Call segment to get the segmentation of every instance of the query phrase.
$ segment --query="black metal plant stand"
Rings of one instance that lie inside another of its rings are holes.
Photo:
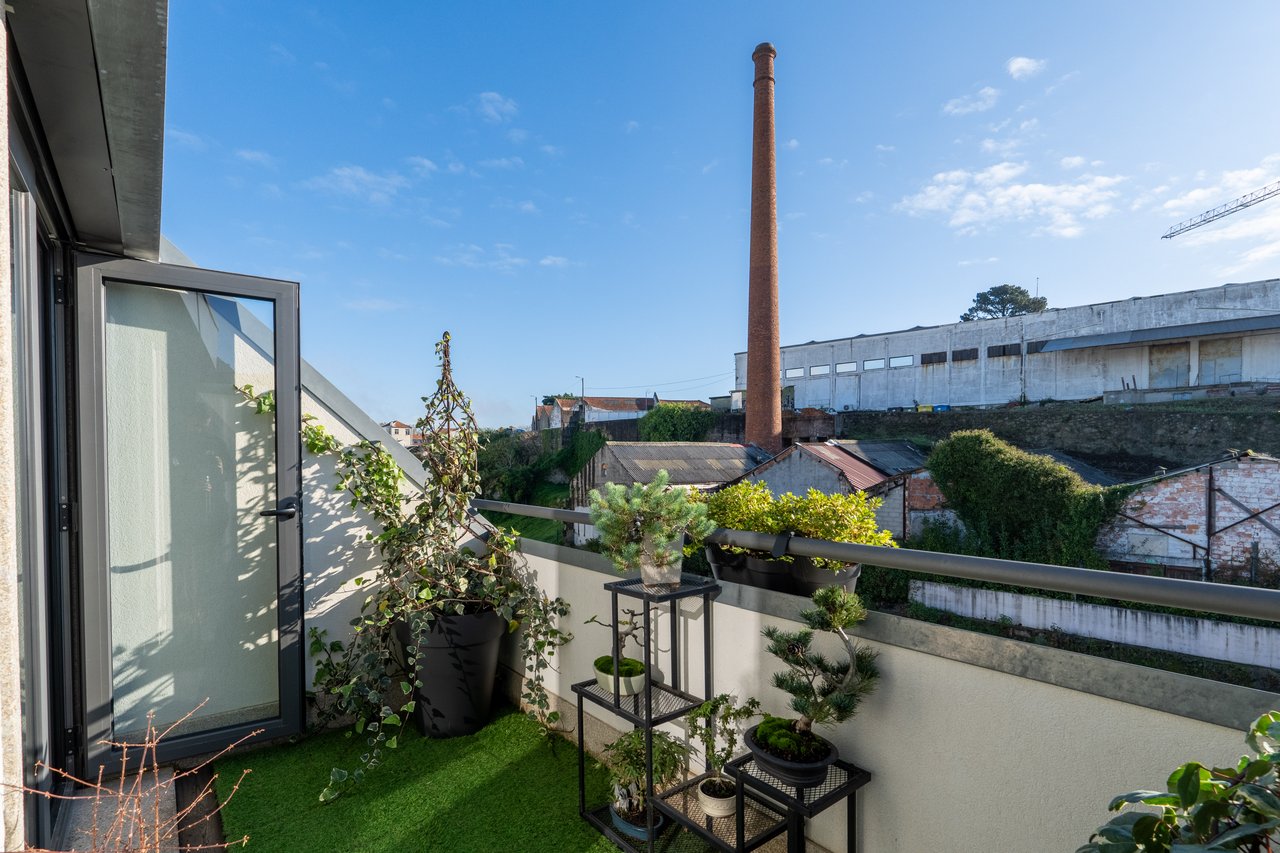
[[[649,591],[638,578],[603,584],[611,594],[614,660],[613,673],[620,673],[621,644],[618,640],[619,596],[639,600],[643,607],[643,661],[648,678],[643,692],[629,696],[619,694],[621,678],[614,677],[612,692],[603,688],[593,679],[571,685],[578,698],[577,725],[579,753],[578,795],[580,815],[622,850],[641,852],[715,849],[735,853],[754,850],[786,832],[789,853],[805,850],[804,821],[848,796],[849,849],[856,850],[855,819],[856,790],[870,780],[870,774],[842,760],[834,763],[823,786],[796,790],[758,769],[749,753],[726,764],[725,771],[737,784],[737,811],[732,817],[713,818],[704,814],[695,795],[699,784],[710,775],[705,773],[665,791],[654,792],[652,770],[652,728],[681,717],[701,705],[704,700],[682,688],[680,670],[679,600],[700,597],[703,605],[703,698],[712,696],[711,603],[722,591],[715,579],[685,574],[676,588]],[[609,805],[588,809],[585,792],[584,702],[596,703],[645,732],[647,766],[646,791],[648,840],[626,837],[612,825]],[[654,646],[651,641],[655,607],[670,603],[670,685],[653,681]],[[667,818],[665,828],[654,832],[660,816]]]

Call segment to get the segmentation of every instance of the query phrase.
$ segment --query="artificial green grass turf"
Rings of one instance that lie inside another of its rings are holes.
[[[333,766],[353,769],[363,741],[340,732],[326,733],[290,745],[232,753],[216,765],[218,796],[224,799],[244,768],[253,769],[222,813],[227,840],[249,835],[248,849],[273,853],[343,851],[357,853],[436,851],[459,853],[494,851],[580,851],[598,853],[617,850],[577,815],[577,743],[543,736],[541,729],[523,714],[513,711],[501,715],[476,735],[435,741],[406,731],[397,749],[386,751],[384,763],[334,803],[322,804],[317,800]],[[591,807],[608,801],[607,774],[587,757],[587,803]]]

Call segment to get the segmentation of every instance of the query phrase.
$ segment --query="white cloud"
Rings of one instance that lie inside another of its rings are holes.
[[[796,150],[800,144],[796,138],[791,138],[783,145],[789,150]]]
[[[701,169],[702,174],[708,174],[720,164],[718,158],[714,158],[704,165]]]
[[[963,234],[972,234],[1004,221],[1036,222],[1034,233],[1068,238],[1079,236],[1084,230],[1081,220],[1100,219],[1110,214],[1118,194],[1117,185],[1124,181],[1125,177],[1086,175],[1067,183],[1014,182],[1029,169],[1026,163],[1005,162],[977,171],[960,169],[936,174],[920,192],[902,199],[894,209],[916,216],[939,214],[946,215],[948,225]]]
[[[524,162],[522,158],[518,156],[481,160],[478,165],[484,168],[508,170],[524,168]]]
[[[489,250],[475,244],[463,244],[456,246],[449,255],[436,255],[434,260],[444,266],[492,270],[509,273],[528,265],[529,260],[515,254],[514,248],[511,244],[497,243]]]
[[[235,152],[235,156],[239,159],[250,164],[265,166],[269,167],[274,166],[275,160],[271,155],[263,151],[247,149],[240,149]]]
[[[481,93],[477,96],[475,110],[478,115],[484,120],[491,123],[500,123],[511,120],[518,112],[518,106],[514,100],[503,96],[499,93],[490,91]]]
[[[516,144],[521,144],[527,140],[529,135],[528,131],[520,128],[513,128],[508,130],[506,135],[509,140]]]
[[[892,152],[896,150],[896,147],[893,145],[881,144],[877,144],[874,149],[879,152]]]
[[[522,213],[529,214],[537,214],[541,212],[534,202],[530,200],[517,201],[504,198],[499,198],[493,203],[493,207],[498,209],[511,210]]]
[[[639,122],[632,120],[628,120],[624,126],[624,132],[630,134],[638,130],[640,126]]]
[[[1223,171],[1212,184],[1190,190],[1164,203],[1163,208],[1173,213],[1198,213],[1205,209],[1224,203],[1280,179],[1280,154],[1273,154],[1264,158],[1257,167]],[[1194,178],[1199,181],[1208,181],[1208,174],[1200,170]]]
[[[995,106],[1000,94],[999,90],[988,86],[980,89],[974,94],[958,97],[947,102],[943,107],[943,112],[949,115],[964,115],[979,112],[987,111]]]
[[[784,219],[788,221],[795,221],[803,218],[807,215],[803,212],[789,212],[784,215]]]
[[[296,60],[296,56],[281,44],[272,44],[269,49],[272,57],[275,61],[287,64],[293,64]]]
[[[1065,156],[1060,161],[1060,165],[1062,169],[1072,170],[1084,167],[1088,161],[1082,156]]]
[[[564,267],[569,265],[569,261],[566,257],[549,255],[544,257],[538,262],[540,266],[551,267]]]
[[[405,178],[397,173],[376,174],[358,166],[342,166],[333,168],[326,174],[314,177],[303,182],[305,188],[334,194],[362,198],[372,203],[381,204],[388,202],[401,189],[407,186],[408,182]]]
[[[985,265],[997,263],[1000,258],[992,256],[992,257],[973,259],[960,260],[957,265],[961,267],[965,267],[977,265]]]
[[[849,160],[845,159],[837,161],[830,157],[823,157],[816,161],[819,166],[837,168],[835,169],[842,170],[847,166]]]
[[[165,132],[165,137],[167,141],[173,142],[194,150],[202,150],[207,147],[207,143],[205,139],[197,133],[185,131],[174,127],[166,127]]]
[[[980,144],[981,150],[985,153],[994,154],[1003,157],[1011,156],[1022,144],[1021,140],[1015,139],[996,140],[989,138],[985,138]]]
[[[564,153],[563,148],[553,145],[545,144],[540,146],[539,150],[543,153],[549,156],[559,156]]]
[[[874,199],[874,192],[865,189],[853,198],[854,203],[863,204],[867,203]]]
[[[1010,76],[1016,80],[1023,80],[1039,74],[1047,66],[1047,61],[1020,56],[1011,58],[1006,62],[1006,68]]]
[[[439,170],[435,162],[425,157],[417,156],[412,156],[406,159],[414,172],[420,176],[424,177]]]

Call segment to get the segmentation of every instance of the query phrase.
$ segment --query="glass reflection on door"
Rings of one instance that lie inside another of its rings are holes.
[[[242,332],[245,322],[273,325],[272,301],[106,281],[105,369],[107,505],[114,740],[137,740],[145,731],[150,713],[160,730],[201,706],[178,731],[188,733],[271,718],[280,713],[277,536],[276,520],[258,514],[277,505],[275,411],[260,412],[240,388],[256,395],[273,390],[275,370],[269,335],[249,337]]]

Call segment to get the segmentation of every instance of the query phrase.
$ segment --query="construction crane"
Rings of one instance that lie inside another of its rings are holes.
[[[1172,227],[1160,239],[1168,239],[1176,236],[1259,203],[1280,194],[1280,181],[1278,181],[1195,216]]]

